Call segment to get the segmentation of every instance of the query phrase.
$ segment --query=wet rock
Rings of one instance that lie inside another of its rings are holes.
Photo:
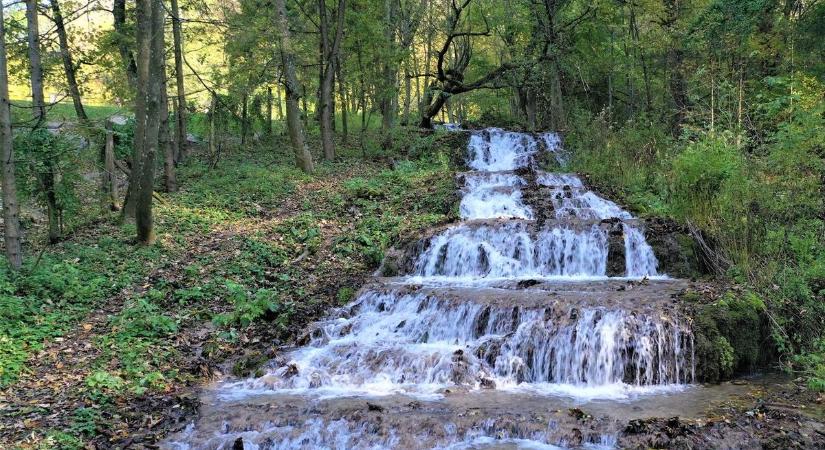
[[[685,227],[673,221],[664,219],[649,219],[645,223],[647,242],[652,248],[659,262],[660,271],[673,277],[686,278],[693,278],[709,272],[702,260],[701,252],[693,238]]]
[[[268,360],[267,356],[259,352],[253,351],[239,358],[233,365],[231,373],[237,377],[260,376],[263,374],[261,368]]]
[[[572,447],[580,447],[583,442],[583,436],[582,431],[578,428],[574,428],[571,430],[570,439],[568,445]]]
[[[470,372],[470,364],[469,360],[462,349],[460,349],[455,351],[452,357],[451,374],[451,381],[457,385],[466,385],[473,384],[474,380]]]
[[[383,406],[376,404],[368,402],[367,403],[367,407],[368,411],[379,412],[384,412],[385,408]]]
[[[310,377],[309,387],[313,389],[314,389],[318,388],[322,386],[322,379],[320,375],[316,372],[317,373],[313,373]]]
[[[474,331],[476,338],[484,335],[487,329],[490,316],[491,308],[488,306],[484,308],[475,321]]]
[[[607,276],[612,277],[620,277],[625,276],[627,272],[626,261],[626,252],[624,232],[621,222],[615,221],[609,224],[608,239],[608,252],[606,272]]]
[[[590,419],[593,417],[589,414],[588,414],[579,408],[572,408],[568,410],[569,415],[577,419],[578,420],[585,420]]]
[[[537,285],[541,283],[539,280],[529,279],[527,280],[522,280],[517,283],[517,289],[524,289]]]
[[[479,383],[481,388],[484,389],[494,389],[496,388],[496,384],[494,380],[489,378],[481,378],[480,383]]]
[[[241,436],[234,441],[232,448],[234,450],[244,450],[244,446],[243,439]]]
[[[296,363],[290,363],[286,368],[283,375],[284,378],[291,378],[297,376],[299,373],[299,369]]]

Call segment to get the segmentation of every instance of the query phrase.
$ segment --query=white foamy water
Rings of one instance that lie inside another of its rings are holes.
[[[537,136],[492,128],[471,134],[468,153],[468,166],[476,170],[464,175],[463,197],[459,209],[463,220],[521,219],[478,224],[457,225],[432,238],[425,252],[420,255],[415,265],[415,276],[459,279],[517,277],[604,277],[607,271],[609,227],[595,222],[610,219],[630,220],[634,217],[616,204],[586,189],[580,178],[573,174],[536,171],[535,180],[538,185],[551,188],[550,199],[557,221],[538,229],[531,221],[536,218],[533,210],[524,200],[523,190],[527,187],[527,181],[512,171],[533,167],[539,151],[551,151],[561,164],[564,156],[558,136],[550,132]],[[656,259],[642,232],[633,225],[623,224],[622,228],[624,236],[626,277],[635,278],[658,276]],[[580,221],[594,222],[590,227]]]
[[[677,322],[601,308],[570,310],[567,304],[526,308],[514,301],[512,306],[492,306],[467,300],[458,302],[429,295],[391,290],[383,293],[368,291],[346,310],[345,316],[319,323],[309,344],[288,355],[290,363],[262,377],[228,385],[225,389],[255,393],[287,390],[324,396],[348,391],[369,395],[410,394],[433,394],[449,386],[465,385],[475,389],[490,381],[501,387],[527,389],[535,383],[559,384],[556,390],[544,386],[534,391],[574,396],[578,393],[587,398],[624,398],[633,393],[633,387],[676,384],[692,380],[691,357],[692,342],[688,329]]]
[[[558,136],[551,133],[537,135],[489,129],[471,134],[468,152],[469,171],[461,176],[461,221],[432,237],[415,256],[405,284],[386,284],[361,292],[356,300],[315,325],[297,347],[283,354],[262,377],[221,383],[214,398],[228,403],[272,396],[272,404],[281,404],[283,398],[301,398],[311,403],[355,399],[408,397],[435,403],[446,401],[448,393],[459,387],[465,395],[484,396],[488,391],[540,398],[567,398],[583,402],[595,400],[630,401],[635,398],[677,392],[694,380],[693,338],[688,324],[656,310],[609,302],[609,292],[587,295],[604,295],[603,300],[580,304],[571,296],[540,290],[541,302],[522,296],[527,290],[486,289],[484,294],[465,286],[497,280],[576,280],[586,286],[587,280],[606,279],[612,248],[624,246],[621,262],[628,278],[656,277],[658,263],[641,227],[628,211],[589,190],[575,174],[541,172],[536,167],[542,152],[552,152],[560,165],[567,161]],[[447,413],[437,433],[408,424],[376,424],[360,413],[323,412],[322,407],[309,406],[280,418],[224,423],[218,430],[191,428],[171,448],[230,448],[238,437],[247,449],[366,448],[568,448],[553,420],[538,428],[514,428],[508,418],[493,416],[460,431]],[[591,436],[576,448],[614,448],[617,442],[613,434]],[[537,202],[535,193],[550,195]],[[414,282],[429,286],[426,292]]]
[[[472,277],[490,277],[497,278],[535,276],[539,277],[554,276],[605,276],[608,245],[606,231],[598,225],[586,226],[582,229],[553,227],[537,231],[531,230],[530,224],[518,221],[500,223],[459,226],[448,230],[434,238],[427,249],[417,261],[416,275],[463,278]]]

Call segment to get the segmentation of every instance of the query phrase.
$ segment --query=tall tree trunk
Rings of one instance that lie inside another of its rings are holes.
[[[105,137],[105,144],[103,150],[103,174],[101,182],[102,199],[104,207],[117,212],[120,208],[118,198],[118,191],[115,162],[114,149],[114,135],[112,122],[107,120],[105,126],[106,130]]]
[[[51,0],[51,7],[59,44],[60,51],[68,88],[74,107],[78,119],[83,122],[88,122],[88,117],[82,103],[81,96],[76,78],[76,70],[72,59],[63,17],[59,4],[59,0]]]
[[[35,119],[33,130],[40,128],[46,120],[46,114],[43,81],[43,73],[41,60],[38,18],[38,0],[26,0],[26,10],[29,64],[30,64],[30,76],[33,114]],[[49,157],[43,161],[44,167],[39,170],[38,178],[45,195],[48,221],[48,239],[51,244],[59,241],[61,236],[60,223],[60,211],[55,192],[55,172],[53,162]]]
[[[334,112],[332,103],[333,97],[335,66],[338,59],[338,53],[343,35],[345,4],[345,0],[338,0],[335,37],[330,48],[327,44],[322,45],[322,51],[326,52],[321,59],[321,71],[322,77],[319,92],[319,109],[320,131],[323,151],[325,159],[331,162],[335,157],[335,146],[333,138],[333,128]],[[329,26],[324,0],[319,0],[318,4],[320,15],[320,38],[323,43],[329,42]]]
[[[245,145],[248,133],[248,126],[249,122],[248,111],[248,94],[244,93],[242,97],[242,102],[241,125],[241,145]]]
[[[154,181],[155,160],[159,145],[162,109],[162,80],[164,76],[164,10],[160,0],[137,0],[138,68],[138,88],[136,98],[136,125],[134,163],[130,181],[135,207],[135,214],[138,242],[144,245],[152,244],[155,238],[153,223],[152,205]]]
[[[178,191],[175,163],[175,147],[172,142],[169,124],[169,100],[167,91],[165,68],[162,70],[161,85],[160,116],[159,145],[164,154],[164,179],[165,191],[171,193]]]
[[[669,39],[666,59],[669,75],[668,85],[676,110],[672,119],[671,127],[673,135],[679,135],[690,105],[689,98],[687,94],[687,84],[683,70],[684,53],[680,46],[680,41],[682,37],[677,28],[678,22],[681,18],[682,8],[680,0],[663,0],[665,12],[665,17],[662,22]]]
[[[15,174],[15,162],[12,144],[12,134],[10,114],[9,91],[9,82],[7,64],[7,55],[5,41],[4,7],[0,2],[0,154],[2,174],[2,194],[4,225],[4,237],[6,257],[12,270],[19,270],[22,265],[22,240],[19,219],[19,207]]]
[[[127,56],[124,57],[124,63],[128,63],[127,58],[131,60],[134,66],[135,88],[135,129],[133,143],[132,164],[126,196],[122,211],[124,219],[136,219],[139,199],[141,189],[140,182],[148,143],[147,135],[150,124],[148,120],[149,110],[150,77],[153,43],[152,37],[153,23],[152,13],[154,0],[136,0],[136,28],[135,32],[137,49],[137,59],[133,59],[131,51],[126,47]],[[119,12],[118,12],[120,0],[115,0],[115,25],[117,30]],[[125,27],[125,4],[123,4],[123,17],[121,27]]]
[[[276,93],[277,119],[279,120],[283,120],[284,116],[282,101],[281,92],[281,88],[276,86],[276,90],[275,88]]]
[[[409,123],[410,107],[412,99],[411,98],[412,85],[411,84],[411,76],[409,68],[405,68],[405,84],[403,108],[403,121],[404,125],[408,125]]]
[[[636,18],[636,14],[632,2],[629,3],[630,13],[629,18],[630,20],[631,34],[633,41],[633,47],[637,52],[643,72],[643,78],[645,86],[645,108],[646,112],[650,112],[652,108],[652,104],[649,71],[646,57],[643,46],[640,44],[639,29]]]
[[[395,25],[397,18],[398,0],[385,0],[385,13],[384,34],[385,44],[389,50],[389,56],[383,58],[382,79],[383,85],[381,91],[380,100],[379,104],[382,116],[382,130],[386,131],[395,126],[398,106],[398,67],[395,55],[396,48],[395,31]]]
[[[273,115],[273,104],[272,106],[273,101],[272,88],[267,86],[267,111],[265,129],[267,136],[271,136],[273,131],[272,127]]]
[[[284,80],[286,95],[287,125],[297,164],[304,172],[309,173],[314,172],[314,166],[312,156],[306,146],[304,136],[304,130],[302,125],[299,104],[301,89],[296,76],[294,58],[292,52],[285,0],[275,0],[277,19],[276,27],[279,31],[280,54],[283,68]]]
[[[38,20],[38,4],[37,0],[26,0],[27,38],[28,36],[28,53],[30,72],[30,77],[32,96],[32,102],[33,114],[36,120],[34,128],[40,127],[46,118],[45,101],[43,83],[43,77],[40,47],[40,40]]]
[[[348,139],[348,106],[345,81],[344,81],[341,61],[339,54],[336,64],[336,77],[339,90],[340,102],[340,107],[342,123],[342,140],[345,144]]]
[[[189,154],[187,123],[187,106],[183,64],[182,22],[178,4],[178,0],[171,0],[172,28],[173,32],[174,50],[177,95],[176,104],[176,133],[177,153],[181,159],[185,159]]]
[[[135,91],[137,84],[137,64],[127,42],[128,31],[126,29],[126,0],[113,0],[113,27],[117,34],[117,41],[118,51],[120,55],[122,64],[130,86]]]

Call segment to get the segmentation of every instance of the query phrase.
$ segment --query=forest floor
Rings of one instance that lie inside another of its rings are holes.
[[[0,279],[0,448],[154,448],[165,435],[188,424],[198,409],[198,388],[226,374],[244,376],[256,373],[265,362],[277,356],[279,346],[298,337],[307,322],[352,299],[366,278],[375,271],[387,246],[415,236],[422,229],[454,220],[456,214],[453,171],[444,152],[436,146],[423,157],[398,162],[386,155],[365,160],[353,146],[338,162],[321,164],[317,174],[308,177],[293,168],[288,154],[257,151],[231,153],[213,169],[197,158],[180,168],[180,193],[164,194],[156,209],[158,243],[144,249],[133,245],[134,226],[119,224],[115,213],[76,227],[63,242],[44,251],[35,267],[28,267],[21,277]],[[804,448],[822,440],[822,398],[789,380],[769,386],[755,384],[740,401],[713,409],[704,420],[653,419],[629,423],[623,445],[643,448],[685,446],[708,449],[742,433],[757,436],[766,448]]]
[[[178,428],[197,410],[197,387],[226,373],[248,376],[276,354],[278,345],[295,337],[307,322],[351,299],[364,280],[377,268],[385,247],[419,229],[452,219],[454,181],[448,164],[437,151],[420,160],[395,164],[390,158],[342,158],[340,162],[320,165],[316,175],[307,176],[292,168],[289,156],[259,152],[230,154],[212,170],[203,161],[192,161],[180,170],[181,193],[162,195],[163,201],[155,208],[159,242],[150,248],[133,247],[133,226],[119,225],[115,214],[76,228],[61,244],[45,250],[37,267],[29,267],[20,279],[3,279],[0,324],[0,444],[2,448],[77,448],[150,447],[171,429]]]

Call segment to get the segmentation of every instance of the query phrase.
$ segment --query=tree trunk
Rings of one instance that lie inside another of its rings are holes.
[[[673,116],[671,127],[673,135],[679,135],[689,107],[690,103],[687,93],[687,83],[683,71],[684,53],[680,46],[681,34],[677,30],[677,23],[681,17],[681,6],[679,0],[663,0],[665,15],[663,25],[668,35],[669,41],[666,58],[669,75],[668,85],[676,111]]]
[[[135,69],[135,128],[133,144],[132,164],[124,207],[122,211],[124,219],[136,219],[139,199],[141,192],[141,178],[146,155],[149,150],[145,148],[149,142],[147,138],[149,127],[149,102],[151,67],[153,44],[152,34],[153,28],[153,20],[152,13],[155,0],[136,0],[136,28],[137,60],[132,59]],[[115,0],[115,10],[119,9],[117,4],[122,0]],[[123,24],[125,24],[125,8],[123,14]],[[116,27],[118,22],[118,15],[116,11]],[[154,145],[156,148],[158,139],[156,137]],[[130,51],[127,57],[132,58]]]
[[[428,90],[425,94],[424,100],[426,103],[419,126],[420,128],[431,129],[432,127],[432,118],[437,116],[449,97],[450,96],[442,92],[433,100],[432,91]]]
[[[272,88],[267,86],[267,114],[266,119],[265,129],[267,136],[271,136],[273,131],[272,127],[273,115],[272,117],[273,111],[273,104],[272,106],[273,101]]]
[[[281,91],[280,87],[276,87],[275,91],[276,91],[277,120],[283,120],[284,116],[282,101]]]
[[[151,245],[155,239],[153,224],[152,204],[154,183],[155,158],[158,151],[162,113],[164,109],[162,105],[162,87],[164,75],[164,10],[160,0],[137,0],[137,31],[139,52],[138,57],[138,87],[136,99],[136,125],[134,165],[130,180],[134,200],[138,242],[143,245]]]
[[[33,114],[36,120],[34,128],[41,126],[46,117],[41,57],[40,48],[40,39],[39,34],[37,0],[26,0],[26,10],[29,64],[30,68],[30,78],[32,94],[32,102]]]
[[[309,173],[314,171],[312,156],[306,146],[299,105],[301,88],[296,77],[294,57],[291,52],[290,37],[285,0],[275,0],[277,19],[276,25],[279,31],[280,56],[282,62],[286,95],[287,125],[297,164],[304,172]]]
[[[175,147],[171,139],[171,135],[169,125],[169,115],[167,86],[164,81],[166,78],[165,69],[163,69],[163,75],[161,79],[160,121],[159,138],[159,143],[160,147],[164,153],[164,179],[165,191],[171,193],[178,191],[175,163]]]
[[[103,174],[101,182],[102,198],[104,207],[116,212],[120,209],[118,197],[118,191],[115,162],[114,147],[114,136],[111,121],[107,121],[105,125],[106,129],[105,139],[105,143],[103,151]]]
[[[9,85],[5,39],[4,11],[2,3],[0,3],[0,154],[2,174],[2,194],[4,225],[4,234],[5,250],[9,265],[12,270],[19,270],[22,265],[22,240],[19,219],[19,207],[15,174],[15,165],[10,114],[9,91]]]
[[[51,0],[51,7],[60,49],[61,57],[64,68],[69,93],[72,99],[77,118],[82,122],[88,122],[88,117],[82,103],[81,96],[76,78],[76,70],[71,55],[63,17],[59,4],[59,0]]]
[[[394,54],[396,50],[395,31],[395,24],[397,16],[398,0],[385,0],[385,13],[384,34],[385,44],[389,50],[389,56],[383,57],[384,63],[382,70],[382,77],[383,85],[381,91],[380,100],[379,104],[382,116],[382,130],[386,132],[390,129],[395,126],[398,104],[398,68]]]
[[[209,113],[209,155],[212,165],[216,164],[218,157],[217,152],[218,152],[216,138],[217,135],[216,130],[216,119],[218,104],[217,94],[212,91]]]
[[[248,125],[249,121],[248,114],[248,94],[245,93],[242,98],[241,128],[241,145],[245,145],[248,133]]]
[[[340,44],[343,36],[345,5],[345,0],[338,1],[335,37],[330,48],[327,44],[329,37],[329,26],[324,0],[319,0],[320,24],[320,39],[324,44],[321,50],[327,52],[321,56],[321,84],[319,90],[319,116],[322,147],[325,159],[330,161],[335,159],[335,146],[333,138],[333,122],[334,118],[333,101],[334,77]]]
[[[172,25],[174,46],[174,53],[177,95],[176,104],[176,134],[177,154],[181,159],[185,159],[189,154],[187,123],[187,106],[185,84],[183,68],[182,22],[178,5],[178,0],[171,0]]]
[[[118,49],[127,79],[132,90],[135,90],[137,85],[137,64],[131,51],[128,45],[126,36],[129,34],[126,28],[126,0],[113,0],[113,27],[117,34],[117,43]]]
[[[411,84],[411,75],[408,68],[405,69],[405,86],[403,108],[403,122],[405,126],[409,123],[410,107],[412,99],[411,98],[412,85]]]
[[[340,100],[340,107],[342,122],[342,140],[345,144],[348,139],[348,105],[346,93],[346,88],[342,72],[342,66],[339,55],[336,65],[336,77],[338,84]]]
[[[36,130],[42,126],[46,119],[45,103],[43,81],[43,73],[41,60],[37,0],[26,0],[26,10],[29,64],[30,64],[30,77],[32,96],[32,105],[35,122],[32,129]],[[55,176],[53,163],[52,159],[45,159],[43,168],[38,174],[39,181],[45,197],[47,210],[48,224],[48,239],[51,244],[59,241],[61,236],[60,223],[60,211],[55,192]]]

